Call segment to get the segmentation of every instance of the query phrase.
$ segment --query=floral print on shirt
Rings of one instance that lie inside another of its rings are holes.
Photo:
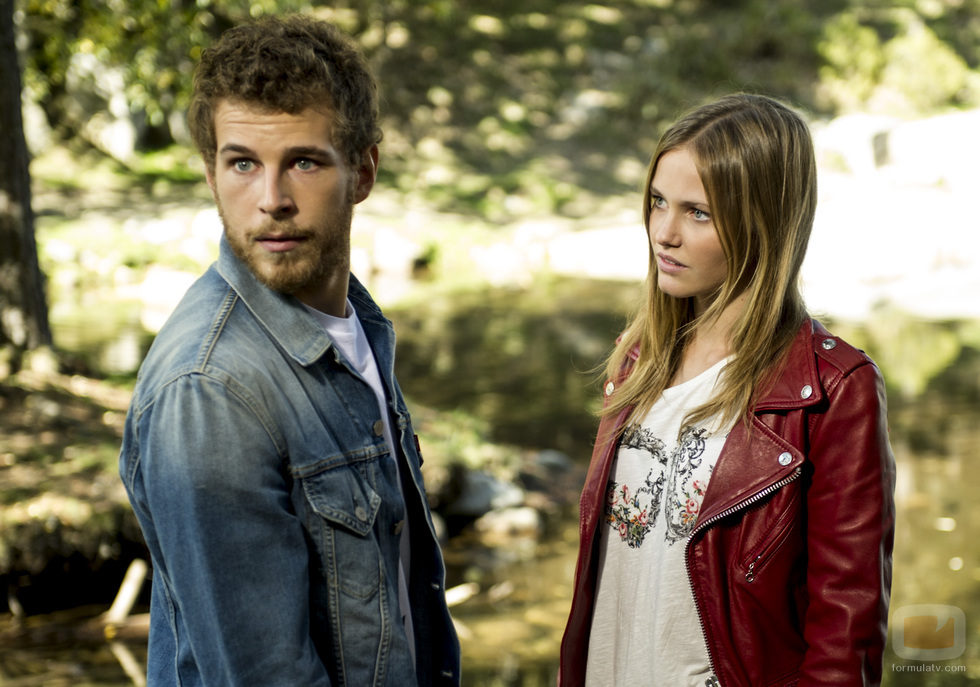
[[[676,447],[668,452],[664,443],[649,430],[634,424],[624,434],[621,447],[639,450],[649,454],[651,466],[642,484],[637,485],[621,484],[611,479],[607,485],[606,518],[611,528],[618,532],[621,540],[632,548],[639,548],[661,515],[664,519],[666,543],[671,545],[687,537],[694,528],[706,488],[706,480],[694,478],[694,473],[702,463],[708,429],[688,427],[684,430]]]

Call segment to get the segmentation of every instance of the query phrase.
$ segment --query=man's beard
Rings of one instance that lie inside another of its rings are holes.
[[[333,276],[342,276],[345,280],[349,270],[352,203],[346,203],[312,227],[299,227],[289,220],[283,221],[269,220],[259,227],[242,232],[229,231],[228,222],[219,201],[218,210],[224,226],[226,239],[235,254],[265,286],[280,293],[291,294],[325,283]],[[280,253],[270,252],[256,242],[257,238],[270,235],[301,239],[300,243],[290,250]]]

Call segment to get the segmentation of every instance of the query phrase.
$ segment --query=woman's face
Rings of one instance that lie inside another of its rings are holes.
[[[696,315],[704,311],[727,276],[727,262],[714,224],[704,188],[691,155],[685,147],[668,151],[659,158],[651,184],[650,195],[649,239],[655,258],[659,288],[674,298],[694,298]]]

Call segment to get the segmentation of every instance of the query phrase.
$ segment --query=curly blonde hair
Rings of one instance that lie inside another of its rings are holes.
[[[367,149],[381,141],[382,133],[379,121],[377,84],[363,55],[352,40],[331,24],[304,15],[268,17],[227,30],[213,46],[203,51],[195,76],[188,117],[191,135],[208,168],[213,171],[216,153],[214,113],[221,100],[239,101],[273,111],[295,114],[309,108],[325,109],[332,115],[335,143],[351,163],[356,163]]]

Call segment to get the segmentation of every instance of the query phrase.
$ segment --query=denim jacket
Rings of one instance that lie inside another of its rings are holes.
[[[156,339],[141,367],[126,423],[119,470],[148,545],[154,567],[148,661],[148,685],[269,687],[459,685],[459,646],[445,600],[445,570],[424,494],[417,441],[394,372],[394,332],[367,292],[352,275],[348,294],[374,351],[386,391],[398,456],[389,455],[374,393],[299,302],[262,286],[222,240],[220,259],[190,289]],[[409,584],[417,657],[414,666],[398,608],[399,535],[407,517],[412,540]]]

